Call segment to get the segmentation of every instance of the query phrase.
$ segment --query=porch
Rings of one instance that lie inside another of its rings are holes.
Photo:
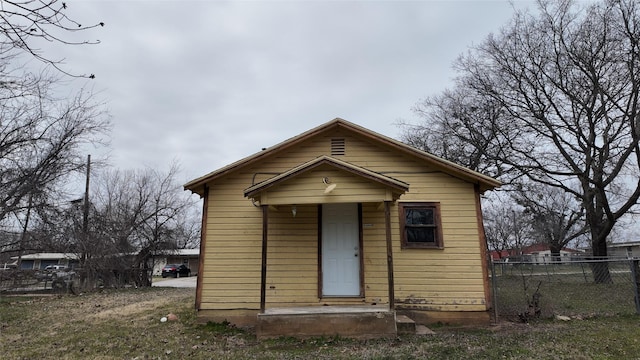
[[[269,338],[281,336],[309,337],[314,336],[342,336],[356,338],[390,337],[397,335],[394,295],[390,208],[392,203],[408,190],[408,184],[331,157],[322,156],[257,184],[245,190],[245,196],[260,204],[262,211],[262,239],[260,305],[256,329],[259,338]],[[290,260],[311,253],[316,253],[315,270],[309,267],[313,260],[304,264]],[[299,288],[285,276],[306,277],[304,284],[315,284],[317,288],[313,289],[309,286]],[[331,299],[330,304],[293,307],[288,306],[305,303],[310,304],[319,299]],[[315,241],[303,241],[297,234],[315,234]],[[305,246],[309,250],[299,252],[289,250],[295,241],[298,246]],[[267,275],[272,271],[280,276],[274,280]],[[369,262],[371,270],[367,273],[365,267],[365,257]],[[350,304],[350,299],[358,299],[359,304]],[[313,251],[307,244],[318,244]],[[279,304],[270,308],[266,303]],[[365,242],[369,250],[365,253]],[[385,305],[363,305],[364,303]]]

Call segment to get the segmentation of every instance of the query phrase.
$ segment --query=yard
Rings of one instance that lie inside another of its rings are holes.
[[[640,358],[640,326],[636,315],[600,316],[565,322],[545,320],[529,324],[515,323],[503,323],[483,328],[458,328],[446,326],[431,327],[437,334],[426,336],[404,336],[400,338],[363,341],[335,338],[323,338],[300,340],[287,338],[258,342],[252,332],[219,324],[197,325],[194,318],[194,289],[147,288],[106,291],[79,295],[7,296],[0,297],[0,344],[3,359],[183,359],[422,359],[426,358],[443,359],[477,358],[490,359],[621,359]],[[176,314],[179,320],[162,322],[160,318],[170,313]]]
[[[631,315],[637,312],[635,301],[635,277],[632,273],[629,260],[610,260],[608,261],[576,261],[561,263],[532,264],[528,263],[493,263],[493,282],[499,317],[503,319],[518,319],[520,314],[524,312],[537,295],[536,306],[543,318],[561,315],[577,318],[604,317],[615,315]],[[605,264],[609,270],[610,282],[604,283],[596,283],[590,268],[593,263]]]

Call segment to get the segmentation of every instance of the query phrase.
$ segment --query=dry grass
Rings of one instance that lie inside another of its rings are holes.
[[[560,359],[627,359],[640,358],[640,329],[637,315],[602,317],[566,322],[544,321],[533,324],[506,323],[485,328],[456,328],[444,326],[434,328],[436,335],[424,337],[410,336],[394,339],[359,341],[337,338],[321,338],[302,340],[287,338],[258,342],[252,332],[220,324],[196,325],[193,304],[193,289],[151,289],[109,291],[78,296],[37,296],[1,297],[0,302],[0,347],[3,359],[270,359]],[[170,313],[175,313],[180,320],[162,323],[158,319]]]

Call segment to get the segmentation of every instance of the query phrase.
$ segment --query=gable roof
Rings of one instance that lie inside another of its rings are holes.
[[[493,178],[474,171],[454,163],[418,149],[340,118],[337,118],[324,124],[256,153],[191,181],[184,185],[185,190],[189,190],[202,196],[204,192],[204,184],[214,180],[238,169],[258,162],[277,152],[294,146],[314,136],[337,129],[343,129],[362,136],[374,141],[390,146],[399,151],[414,156],[451,175],[479,185],[481,192],[500,186],[501,182]]]
[[[522,254],[533,254],[541,252],[550,251],[550,247],[548,244],[540,243],[536,243],[522,248]],[[579,253],[580,251],[578,250],[566,247],[562,247],[560,251],[571,253]]]
[[[306,172],[319,166],[327,164],[333,167],[341,169],[353,174],[372,180],[375,182],[391,187],[401,192],[406,192],[409,188],[409,184],[404,182],[366,169],[335,158],[327,155],[324,155],[293,168],[286,172],[252,186],[245,190],[245,197],[250,197],[262,191],[298,175]]]

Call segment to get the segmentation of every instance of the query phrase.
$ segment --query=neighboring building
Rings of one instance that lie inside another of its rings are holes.
[[[184,264],[190,268],[192,276],[198,274],[199,264],[199,249],[181,249],[177,250],[172,250],[165,253],[158,254],[154,256],[154,264],[153,275],[160,276],[162,268],[167,264]]]
[[[573,249],[565,247],[560,250],[559,258],[553,258],[548,244],[534,244],[532,245],[526,246],[521,249],[510,249],[498,251],[491,251],[491,257],[493,261],[516,262],[528,262],[538,264],[562,261],[571,261],[577,256],[581,256],[584,252],[580,250]]]
[[[200,265],[196,294],[198,321],[228,321],[239,325],[256,324],[259,338],[283,335],[305,336],[338,334],[348,336],[395,336],[396,324],[373,324],[376,317],[384,321],[395,319],[396,311],[409,316],[418,323],[488,323],[490,297],[486,248],[479,195],[500,185],[498,181],[341,119],[336,119],[190,182],[184,186],[204,199]],[[366,317],[367,308],[376,313],[370,322],[358,322]]]
[[[33,254],[22,255],[20,263],[20,268],[26,270],[40,270],[45,268],[50,265],[64,265],[72,268],[78,264],[78,258],[77,254],[71,253],[35,253]],[[12,259],[16,265],[19,257],[15,256]]]
[[[528,261],[537,264],[541,264],[560,261],[561,262],[571,261],[572,259],[581,254],[581,252],[577,250],[565,247],[560,250],[559,257],[554,259],[552,256],[550,248],[547,244],[536,244],[525,247],[523,250],[523,257]]]
[[[78,254],[72,253],[35,253],[21,256],[21,269],[30,270],[34,270],[43,269],[50,265],[65,265],[71,267],[75,267],[79,263]],[[186,264],[191,270],[191,274],[195,276],[198,272],[199,260],[199,249],[182,249],[178,250],[173,250],[167,253],[163,253],[155,256],[153,275],[160,275],[162,267],[167,264]],[[18,256],[11,257],[12,262],[4,265],[6,267],[17,266]],[[132,254],[121,254],[117,256],[128,257],[132,257],[136,255]]]
[[[517,250],[513,249],[505,249],[503,250],[494,250],[490,251],[490,256],[492,261],[505,261],[510,258],[518,255],[519,253]]]
[[[635,257],[640,257],[640,241],[630,241],[632,242],[616,243],[612,243],[607,245],[607,253],[609,257],[622,257],[626,258]]]

